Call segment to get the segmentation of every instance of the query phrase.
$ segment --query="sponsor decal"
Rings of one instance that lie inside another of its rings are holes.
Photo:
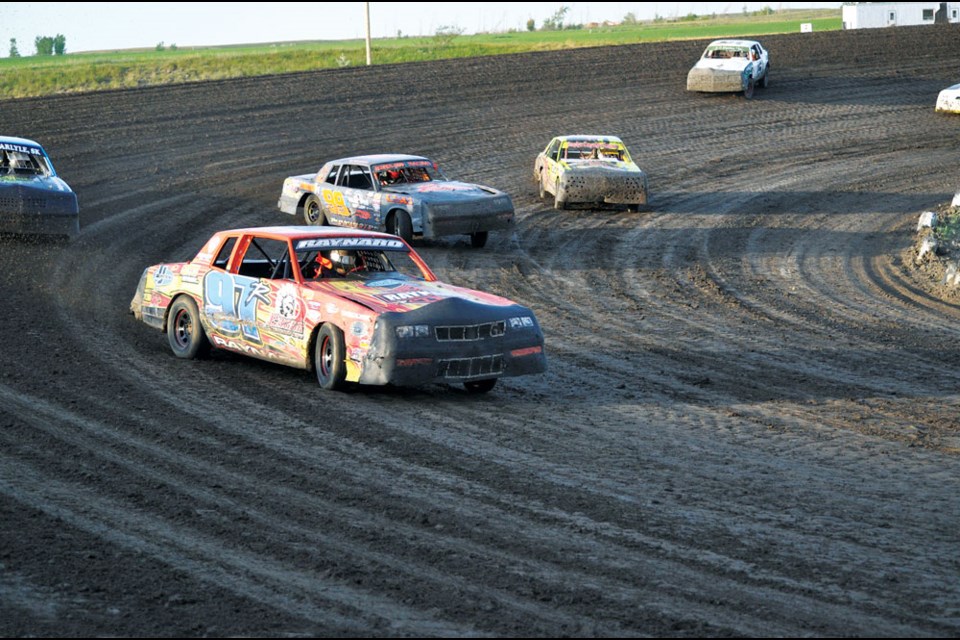
[[[379,164],[371,167],[371,170],[375,173],[383,170],[400,169],[407,167],[419,168],[422,167],[433,167],[437,166],[430,160],[416,160],[414,161],[401,161],[385,164]]]
[[[480,189],[477,185],[438,181],[426,183],[419,183],[417,191],[422,193],[435,192],[445,192],[466,191],[476,190]]]
[[[299,240],[296,246],[297,251],[305,250],[341,249],[375,249],[398,250],[407,250],[402,241],[386,238],[347,238],[316,238]]]
[[[304,309],[295,285],[284,285],[277,292],[274,307],[266,322],[268,329],[284,335],[301,336],[303,332],[303,323]]]
[[[396,303],[400,302],[415,301],[419,302],[438,301],[444,298],[428,291],[420,290],[414,290],[392,293],[378,294],[373,296],[387,302],[391,302]]]
[[[278,290],[275,302],[275,313],[285,319],[289,319],[296,320],[301,318],[303,310],[297,291],[296,287],[292,285],[284,285]]]
[[[42,150],[36,147],[22,145],[20,144],[5,142],[0,142],[0,149],[10,151],[20,152],[35,155],[43,155]]]
[[[397,367],[404,367],[422,365],[428,365],[433,362],[433,358],[405,358],[403,359],[397,359],[395,362]]]
[[[233,340],[229,340],[214,334],[213,339],[214,344],[218,346],[229,350],[240,351],[246,353],[257,353],[258,349],[251,345]]]
[[[363,286],[367,288],[394,288],[402,286],[408,283],[402,280],[394,279],[383,279],[363,284]]]
[[[368,325],[363,322],[356,321],[351,324],[351,332],[354,336],[361,337],[367,334],[368,330]]]
[[[174,279],[174,275],[166,265],[162,265],[154,272],[154,280],[155,286],[163,287],[172,283]]]
[[[405,196],[393,194],[385,194],[385,201],[388,203],[392,203],[406,205],[411,206],[415,203],[412,198]]]

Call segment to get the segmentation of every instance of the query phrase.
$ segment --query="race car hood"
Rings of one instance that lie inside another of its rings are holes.
[[[484,198],[501,195],[501,191],[480,185],[454,181],[437,181],[402,184],[383,187],[383,192],[416,196],[426,201],[433,202],[454,202]]]
[[[0,176],[0,208],[6,209],[15,202],[17,204],[13,208],[33,211],[53,213],[78,213],[78,204],[76,195],[63,180],[57,177],[29,176]]]
[[[352,278],[327,280],[308,283],[306,286],[317,291],[326,291],[366,307],[379,314],[390,312],[410,312],[439,301],[457,299],[477,304],[495,307],[503,307],[515,304],[510,300],[491,294],[437,282],[429,282],[399,277],[395,278],[384,277],[365,280]]]
[[[717,71],[742,72],[751,61],[747,58],[739,58],[713,59],[707,58],[703,58],[698,61],[694,67],[694,70]]]

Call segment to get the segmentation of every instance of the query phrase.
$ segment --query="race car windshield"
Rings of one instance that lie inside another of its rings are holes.
[[[749,54],[747,48],[731,47],[719,47],[708,49],[704,56],[705,58],[716,59],[747,58]]]
[[[18,151],[0,149],[0,176],[48,176],[52,173],[46,159],[43,155]]]
[[[324,278],[357,278],[367,280],[376,278],[404,276],[415,279],[425,279],[426,275],[413,260],[405,246],[399,244],[395,246],[377,247],[368,242],[341,242],[334,245],[310,243],[302,240],[296,247],[296,255],[303,277],[309,281]]]
[[[446,180],[440,169],[430,162],[424,162],[413,164],[399,164],[377,167],[374,172],[381,186],[387,186],[401,184],[412,184],[425,182]]]

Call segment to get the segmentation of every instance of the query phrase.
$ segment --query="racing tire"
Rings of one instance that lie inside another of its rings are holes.
[[[169,344],[175,356],[187,359],[202,358],[209,353],[211,345],[202,326],[198,309],[195,301],[189,295],[180,295],[170,306],[167,325],[167,335]]]
[[[497,378],[491,378],[493,379],[488,379],[472,381],[468,381],[463,383],[466,390],[470,393],[477,394],[486,393],[492,390],[495,386],[497,382]]]
[[[558,210],[565,210],[568,208],[567,201],[560,197],[560,185],[559,180],[556,185],[554,208]]]
[[[305,199],[303,207],[303,215],[304,221],[307,225],[316,226],[322,226],[326,224],[326,220],[320,200],[317,196],[311,194]]]
[[[754,96],[755,82],[752,76],[748,80],[746,88],[744,90],[744,99],[750,99]]]
[[[326,390],[341,390],[345,385],[346,370],[345,351],[345,343],[342,331],[337,326],[325,322],[321,327],[316,338],[314,354],[314,364],[318,381],[321,387]]]
[[[478,232],[474,232],[470,234],[471,244],[472,248],[483,248],[486,244],[488,239],[489,231],[480,231]]]
[[[392,214],[388,220],[387,232],[400,237],[409,244],[412,243],[413,237],[412,224],[408,215],[405,211],[397,211]]]

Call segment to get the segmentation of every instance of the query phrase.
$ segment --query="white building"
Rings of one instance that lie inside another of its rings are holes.
[[[949,23],[960,23],[960,2],[847,2],[842,7],[842,17],[843,29],[877,28],[881,27]]]

